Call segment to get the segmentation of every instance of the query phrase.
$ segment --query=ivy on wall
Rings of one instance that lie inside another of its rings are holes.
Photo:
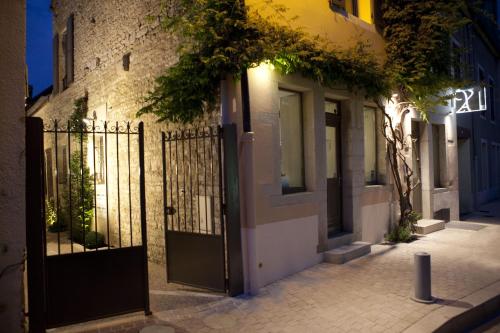
[[[165,30],[176,33],[180,37],[179,62],[166,70],[165,74],[157,78],[155,86],[145,99],[145,105],[137,114],[155,114],[159,121],[189,123],[206,113],[213,111],[218,103],[220,80],[228,76],[238,79],[245,70],[255,67],[264,62],[270,62],[279,73],[286,74],[298,73],[327,87],[342,85],[351,90],[362,90],[368,97],[387,96],[389,91],[382,69],[368,49],[368,45],[360,42],[353,48],[345,50],[335,50],[325,41],[318,38],[313,38],[298,29],[292,28],[288,21],[283,19],[286,9],[267,0],[267,5],[274,7],[274,15],[265,17],[255,11],[247,16],[247,9],[239,0],[180,0],[175,2],[165,1],[160,9],[159,18]]]

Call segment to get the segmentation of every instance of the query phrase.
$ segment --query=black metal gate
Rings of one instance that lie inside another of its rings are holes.
[[[28,258],[28,289],[30,332],[40,332],[50,328],[130,312],[142,310],[149,314],[148,277],[144,167],[144,130],[142,122],[135,128],[129,123],[116,123],[89,121],[59,123],[55,121],[44,128],[40,118],[27,118],[27,224]]]
[[[241,251],[241,240],[239,218],[239,203],[236,152],[236,134],[234,125],[228,125],[223,128],[218,126],[170,131],[162,134],[164,208],[167,272],[168,281],[224,292],[234,296],[243,292],[243,281]],[[236,173],[229,179],[227,170],[229,165],[230,170]]]

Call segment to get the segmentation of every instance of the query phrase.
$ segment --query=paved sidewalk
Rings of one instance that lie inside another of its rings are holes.
[[[433,311],[500,281],[500,202],[481,209],[496,213],[496,217],[481,216],[481,223],[473,222],[454,223],[444,230],[427,235],[409,244],[387,245],[373,245],[371,254],[343,265],[320,264],[263,288],[258,296],[232,298],[215,296],[205,303],[179,308],[155,311],[154,315],[146,320],[139,320],[137,325],[124,325],[99,331],[104,332],[138,332],[144,325],[157,324],[173,327],[176,332],[388,332],[402,332]],[[413,281],[413,254],[419,251],[429,252],[432,257],[432,292],[439,302],[429,305],[417,303],[411,300]],[[465,302],[456,302],[453,306],[467,308],[472,306]]]

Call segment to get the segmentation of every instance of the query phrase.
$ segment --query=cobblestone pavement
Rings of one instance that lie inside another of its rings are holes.
[[[460,299],[500,280],[500,258],[498,244],[500,240],[500,202],[483,207],[483,212],[468,218],[472,222],[456,223],[450,228],[424,236],[410,244],[384,245],[373,245],[371,254],[342,265],[320,264],[267,286],[261,290],[258,296],[230,298],[214,294],[206,295],[204,301],[200,301],[199,291],[182,289],[178,286],[172,290],[167,286],[154,286],[158,299],[152,298],[153,316],[134,325],[103,329],[98,332],[139,332],[140,328],[152,324],[162,324],[175,328],[176,332],[393,332],[401,332],[434,310],[455,300]],[[413,277],[413,254],[420,251],[430,252],[432,259],[432,293],[439,300],[434,304],[421,304],[411,300]],[[182,301],[180,307],[167,304],[177,295],[181,300],[183,292],[188,297],[195,297],[193,301]],[[458,301],[454,306],[467,307],[471,305]]]

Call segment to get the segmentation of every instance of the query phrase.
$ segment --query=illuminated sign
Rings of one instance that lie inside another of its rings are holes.
[[[453,102],[453,106],[456,113],[482,112],[487,110],[487,104],[486,87],[480,86],[466,89],[460,89],[456,90],[454,95]]]

